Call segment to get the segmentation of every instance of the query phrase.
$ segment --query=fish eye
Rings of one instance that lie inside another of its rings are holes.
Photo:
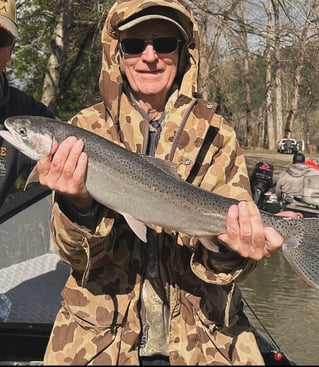
[[[19,127],[18,132],[21,136],[25,136],[26,134],[26,129],[23,127]]]

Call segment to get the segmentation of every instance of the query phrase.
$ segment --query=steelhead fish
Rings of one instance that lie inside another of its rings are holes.
[[[54,139],[59,143],[69,136],[74,136],[84,141],[85,146],[84,150],[88,156],[88,166],[86,180],[87,189],[95,200],[123,215],[138,237],[146,242],[146,224],[148,223],[203,238],[218,234],[226,229],[226,216],[228,208],[233,204],[238,204],[237,200],[221,196],[188,183],[179,178],[173,171],[172,163],[131,152],[112,142],[100,136],[89,131],[58,120],[43,117],[25,116],[17,116],[5,119],[5,125],[8,130],[1,130],[0,135],[17,149],[32,159],[36,161],[49,154]],[[319,218],[305,218],[301,219],[278,216],[261,211],[264,224],[275,228],[285,240],[282,248],[283,254],[293,269],[312,287],[319,289],[319,246],[318,242],[319,228]]]

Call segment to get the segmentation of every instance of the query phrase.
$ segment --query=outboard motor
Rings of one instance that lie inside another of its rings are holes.
[[[250,181],[253,199],[256,204],[258,208],[263,209],[264,206],[265,194],[273,185],[273,173],[274,169],[273,165],[265,162],[258,162],[255,167],[250,177]]]

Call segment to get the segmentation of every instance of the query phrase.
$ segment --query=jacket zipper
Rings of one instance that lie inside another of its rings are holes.
[[[178,142],[183,131],[189,116],[194,107],[198,100],[197,98],[193,99],[188,109],[182,119],[182,121],[178,129],[175,133],[173,138],[172,147],[169,156],[169,161],[173,161],[174,156],[176,151]]]

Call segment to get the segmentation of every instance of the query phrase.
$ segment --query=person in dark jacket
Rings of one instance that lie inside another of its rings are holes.
[[[55,116],[48,107],[36,100],[22,91],[10,85],[5,73],[5,68],[8,62],[10,61],[16,38],[18,35],[18,30],[16,22],[16,4],[14,0],[0,1],[0,129],[5,129],[4,122],[7,117],[22,115],[44,116],[54,118]],[[18,151],[12,146],[0,137],[0,205],[1,207],[11,189],[13,184],[23,171],[30,167],[34,166],[35,162]]]

